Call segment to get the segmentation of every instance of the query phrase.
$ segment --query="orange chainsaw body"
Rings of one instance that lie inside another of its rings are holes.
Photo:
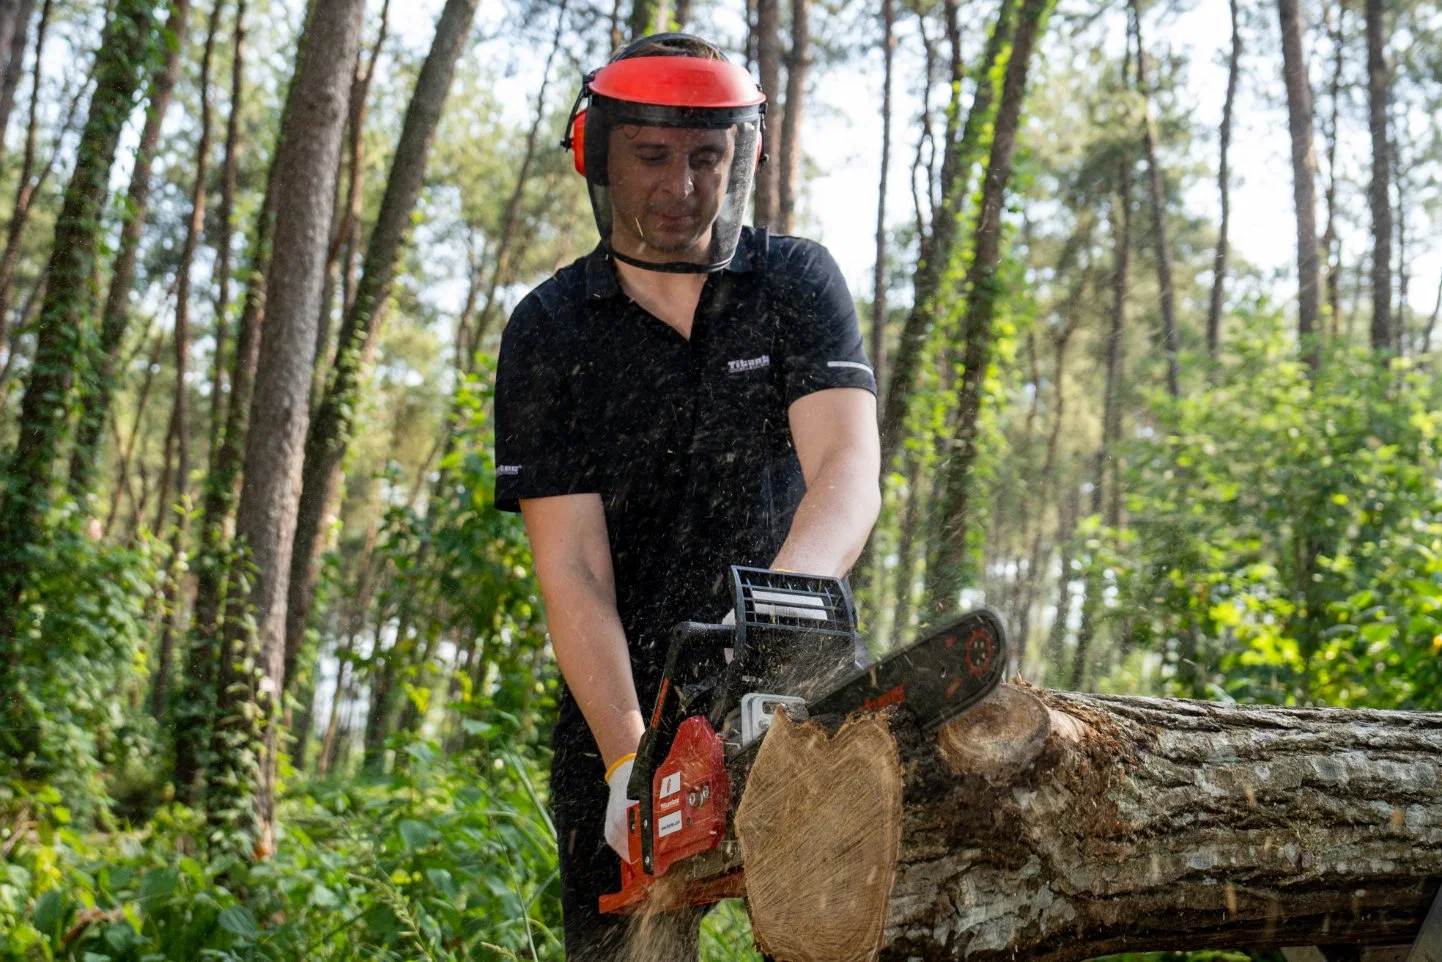
[[[671,750],[653,776],[654,820],[654,873],[648,875],[642,866],[642,837],[644,830],[639,802],[631,805],[627,813],[629,861],[623,863],[621,891],[600,897],[602,912],[625,912],[637,908],[676,862],[719,847],[726,834],[731,798],[731,782],[725,766],[724,745],[706,717],[697,715],[680,722]],[[673,897],[659,899],[672,907],[708,903],[743,892],[739,869],[708,881],[694,880],[665,893]],[[659,908],[654,898],[647,910]]]

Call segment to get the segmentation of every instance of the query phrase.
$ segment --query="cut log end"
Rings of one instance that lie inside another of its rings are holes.
[[[736,827],[745,867],[748,900],[757,944],[764,952],[784,962],[870,960],[880,951],[900,846],[903,774],[888,712],[848,720],[831,739],[818,723],[793,724],[778,710],[750,773],[745,794],[737,811]]]
[[[1052,714],[1038,696],[1018,687],[1003,684],[984,700],[965,713],[949,721],[938,730],[937,741],[940,754],[954,775],[960,776],[975,775],[992,782],[999,782],[1011,779],[1031,765],[1041,753],[1053,728]]]

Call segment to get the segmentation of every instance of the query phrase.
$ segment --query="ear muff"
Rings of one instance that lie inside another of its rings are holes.
[[[587,110],[583,109],[576,113],[568,138],[570,148],[573,154],[573,160],[576,171],[584,177],[586,173],[585,156],[585,129]]]

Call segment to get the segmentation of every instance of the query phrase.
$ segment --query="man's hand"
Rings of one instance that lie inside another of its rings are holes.
[[[881,499],[879,485],[880,459],[875,396],[862,388],[829,388],[803,396],[791,404],[788,413],[789,425],[807,489],[797,509],[787,539],[770,566],[808,573],[838,576],[845,575],[862,550],[879,513]]]
[[[608,774],[607,781],[610,792],[605,821],[605,837],[608,844],[620,857],[623,862],[630,862],[626,814],[630,806],[638,801],[628,798],[628,785],[634,764],[634,755],[628,755],[614,765]]]

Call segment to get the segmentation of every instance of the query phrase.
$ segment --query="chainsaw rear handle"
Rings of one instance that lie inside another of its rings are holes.
[[[652,714],[638,746],[628,786],[628,796],[639,801],[643,864],[650,874],[654,858],[653,808],[654,796],[654,775],[658,766],[669,754],[678,728],[686,713],[680,707],[682,694],[678,687],[688,682],[698,682],[715,675],[724,664],[723,650],[734,638],[734,628],[730,626],[692,622],[680,622],[671,631],[666,664]]]

